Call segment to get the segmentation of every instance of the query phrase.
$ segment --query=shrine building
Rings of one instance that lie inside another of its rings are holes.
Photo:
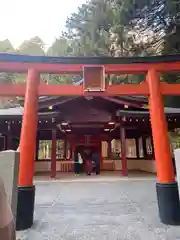
[[[128,97],[43,97],[39,98],[38,107],[38,127],[36,143],[35,166],[35,174],[41,173],[48,174],[54,178],[57,172],[74,172],[74,151],[78,146],[97,147],[101,157],[101,171],[119,171],[123,176],[127,176],[129,171],[141,171],[149,173],[156,173],[154,151],[147,98],[141,96],[137,97]],[[0,110],[0,125],[1,129],[0,144],[0,151],[10,149],[17,150],[19,146],[19,142],[21,129],[21,124],[23,112],[23,101],[21,106]],[[180,126],[180,109],[170,108],[165,108],[169,131],[172,132]],[[125,151],[123,160],[122,161],[123,149]],[[176,147],[175,142],[171,145]]]

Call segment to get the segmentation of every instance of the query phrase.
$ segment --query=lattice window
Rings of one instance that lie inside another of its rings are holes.
[[[39,143],[38,160],[51,160],[52,150],[52,140],[40,140]],[[56,159],[59,160],[63,160],[64,158],[64,150],[65,152],[64,146],[65,148],[64,140],[57,140],[56,143]]]
[[[51,157],[52,141],[50,140],[40,140],[39,142],[39,146],[38,159],[41,160],[50,160],[51,158]]]
[[[111,152],[112,158],[116,159],[120,159],[121,155],[121,146],[120,148],[121,144],[120,146],[120,140],[118,139],[113,139],[111,142]]]
[[[126,157],[129,158],[137,158],[136,147],[136,143],[135,139],[126,139]]]
[[[71,157],[71,145],[69,141],[67,141],[66,150],[66,158],[68,161]]]
[[[107,141],[103,141],[101,142],[102,146],[102,157],[107,158],[108,156],[108,145]]]
[[[65,148],[64,150],[65,144],[64,140],[57,140],[56,145],[56,159],[63,160],[64,158],[64,154]]]
[[[148,155],[152,155],[153,152],[152,147],[151,138],[149,137],[150,138],[146,138],[146,143],[147,153]]]
[[[139,156],[140,158],[144,158],[144,154],[143,147],[142,137],[138,139],[139,143]]]

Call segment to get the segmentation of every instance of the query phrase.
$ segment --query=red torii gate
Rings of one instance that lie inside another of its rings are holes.
[[[180,84],[171,85],[166,83],[160,83],[160,73],[166,73],[180,71],[180,56],[167,56],[143,58],[118,58],[100,57],[86,58],[62,57],[58,58],[40,57],[20,56],[16,55],[0,54],[0,71],[13,72],[28,72],[26,85],[20,84],[11,85],[9,84],[0,84],[0,96],[25,96],[24,111],[21,134],[20,145],[20,161],[19,184],[17,215],[17,229],[20,230],[31,227],[33,223],[35,188],[33,185],[34,165],[34,155],[36,146],[37,112],[38,96],[53,96],[57,95],[68,96],[85,96],[89,95],[94,96],[142,95],[145,95],[149,97],[150,114],[154,145],[157,170],[157,175],[158,183],[156,184],[159,213],[161,221],[166,224],[180,224],[180,209],[178,188],[174,173],[167,131],[167,126],[164,113],[164,108],[162,99],[162,95],[180,95]],[[80,86],[67,85],[63,86],[44,85],[40,85],[40,73],[76,74],[84,72],[84,85]],[[145,73],[146,77],[145,81],[139,85],[127,84],[107,86],[103,89],[104,78],[104,74],[114,74],[118,75],[125,74],[138,74]],[[96,83],[99,81],[99,90],[93,91],[84,88],[86,83],[94,78]]]

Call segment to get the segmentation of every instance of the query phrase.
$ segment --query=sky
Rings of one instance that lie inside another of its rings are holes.
[[[0,18],[0,40],[9,39],[16,49],[23,41],[32,38],[30,37],[38,36],[43,39],[47,47],[58,37],[65,28],[65,23],[68,16],[72,13],[77,11],[78,6],[86,2],[85,0],[0,0],[1,11]]]

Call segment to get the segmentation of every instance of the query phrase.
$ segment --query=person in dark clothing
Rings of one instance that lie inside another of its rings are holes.
[[[85,165],[86,173],[87,175],[91,175],[92,171],[92,162],[90,158],[88,156],[85,161]]]
[[[83,171],[83,159],[80,152],[79,154],[78,152],[78,163],[79,173],[82,173]]]
[[[75,175],[78,175],[80,172],[78,158],[78,153],[79,152],[75,151],[74,156],[74,171]]]
[[[84,155],[85,167],[85,171],[87,175],[91,175],[92,171],[92,165],[91,152],[89,148],[87,146],[84,150]]]
[[[92,154],[92,160],[95,164],[95,169],[96,175],[99,175],[100,173],[100,157],[98,152],[96,151],[95,150]]]

